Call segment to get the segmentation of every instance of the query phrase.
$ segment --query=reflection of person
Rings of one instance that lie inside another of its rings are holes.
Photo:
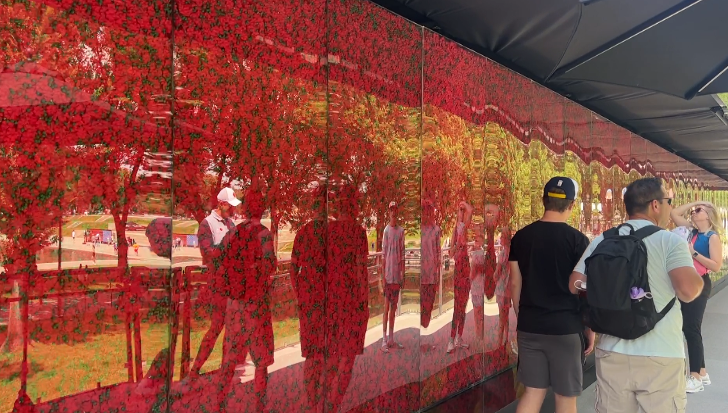
[[[255,395],[255,411],[263,411],[267,392],[268,368],[274,361],[274,342],[270,301],[271,278],[275,273],[277,266],[276,252],[273,243],[273,234],[260,221],[264,212],[264,196],[258,191],[249,189],[246,194],[244,207],[248,220],[239,224],[231,234],[223,253],[222,264],[219,271],[223,271],[228,275],[230,300],[225,316],[225,334],[222,366],[217,377],[222,390],[219,396],[221,410],[224,411],[233,381],[236,366],[244,363],[249,352],[255,367],[254,387]]]
[[[467,233],[471,220],[473,207],[463,201],[458,206],[457,218],[450,245],[450,256],[454,258],[455,262],[454,281],[454,301],[453,317],[451,325],[451,334],[446,353],[450,353],[459,347],[464,348],[470,347],[463,342],[462,335],[466,317],[466,312],[465,312],[470,290],[470,274],[467,239]]]
[[[699,201],[675,208],[671,213],[672,221],[681,228],[690,228],[688,235],[682,238],[688,240],[689,246],[695,268],[704,281],[704,287],[699,297],[689,303],[681,302],[681,309],[683,317],[683,330],[687,343],[689,358],[690,375],[687,379],[686,389],[689,394],[704,390],[704,386],[712,383],[705,367],[704,352],[701,329],[703,317],[711,291],[712,285],[709,273],[720,271],[723,259],[722,246],[720,235],[720,228],[721,219],[715,207],[709,202]],[[689,212],[689,220],[684,217]]]
[[[495,276],[496,287],[495,291],[496,299],[499,309],[499,324],[500,330],[499,341],[499,345],[505,344],[508,337],[509,321],[509,315],[511,306],[510,281],[508,259],[510,251],[511,239],[511,232],[509,227],[503,227],[501,234],[501,251],[499,255]]]
[[[474,249],[470,254],[471,288],[471,297],[474,309],[474,313],[476,328],[476,337],[481,340],[484,336],[484,306],[485,302],[484,298],[485,294],[485,263],[486,259],[484,249],[483,251],[484,237],[480,231],[476,231]]]
[[[223,328],[227,304],[226,288],[223,273],[217,270],[220,264],[220,257],[226,235],[236,227],[230,217],[234,207],[241,205],[231,188],[223,188],[217,196],[218,206],[200,223],[197,235],[199,242],[203,265],[208,267],[210,277],[201,301],[207,301],[206,306],[211,318],[211,324],[202,341],[198,352],[189,374],[190,379],[195,379],[199,374],[202,367],[210,355],[217,339]]]
[[[597,396],[595,409],[597,413],[642,411],[646,413],[685,412],[687,402],[685,389],[685,356],[681,315],[674,304],[648,334],[632,340],[626,340],[602,333],[596,350]],[[695,269],[686,243],[675,234],[667,231],[658,231],[643,239],[647,254],[647,272],[651,297],[657,310],[664,311],[675,297],[688,302],[698,297],[703,288],[703,282]],[[643,178],[630,183],[624,196],[624,204],[629,220],[625,223],[632,227],[622,226],[620,233],[624,235],[653,225],[664,226],[669,220],[672,199],[668,197],[660,178]],[[572,273],[568,286],[573,294],[577,293],[577,284],[585,282],[587,291],[595,287],[587,281],[586,261],[605,237],[601,234],[591,243]],[[516,249],[514,237],[512,249]]]
[[[421,317],[421,325],[426,328],[429,326],[439,283],[441,274],[441,262],[442,258],[441,245],[441,228],[435,223],[434,206],[430,201],[426,200],[423,204],[423,213],[421,231],[421,250],[420,283]]]
[[[385,227],[382,242],[382,252],[383,256],[382,265],[382,271],[385,284],[384,289],[385,301],[384,305],[383,336],[381,348],[382,352],[388,352],[390,348],[403,348],[403,346],[394,340],[394,325],[399,298],[400,293],[404,280],[405,267],[404,262],[405,245],[404,238],[404,229],[398,225],[398,206],[393,200],[389,205],[389,224]],[[389,327],[389,334],[387,334],[387,327]]]
[[[358,191],[353,185],[344,185],[336,196],[336,220],[329,223],[327,227],[326,296],[326,333],[325,362],[323,387],[325,391],[324,399],[327,404],[325,411],[338,412],[349,385],[356,356],[364,353],[364,343],[369,317],[368,292],[368,273],[367,266],[368,252],[366,231],[356,220],[358,213]]]
[[[126,405],[126,411],[141,411],[145,410],[152,411],[161,404],[165,397],[159,397],[166,392],[164,386],[169,376],[170,365],[169,348],[164,348],[155,356],[149,369],[134,390],[132,397]],[[149,223],[146,230],[146,235],[149,241],[151,251],[160,257],[167,258],[171,258],[171,250],[170,246],[172,226],[172,218],[156,218]]]
[[[305,224],[296,234],[291,256],[290,274],[292,283],[297,299],[297,308],[299,317],[301,354],[306,360],[304,364],[304,383],[308,399],[308,410],[319,411],[317,407],[322,401],[324,386],[320,381],[321,373],[323,369],[325,342],[326,314],[325,309],[331,309],[326,304],[326,249],[327,233],[326,210],[326,194],[323,189],[315,192],[312,206],[314,215],[313,220]]]
[[[170,246],[172,225],[172,218],[155,218],[148,225],[145,233],[150,243],[150,247],[151,251],[160,257],[167,258],[171,258],[171,250]]]
[[[540,410],[548,388],[552,387],[555,394],[556,412],[576,412],[576,397],[581,394],[583,377],[582,365],[584,328],[579,310],[579,300],[569,292],[569,279],[572,269],[579,261],[589,242],[586,236],[567,224],[575,203],[578,187],[575,181],[566,177],[554,177],[545,185],[542,199],[545,211],[541,219],[528,225],[516,233],[512,240],[509,258],[513,306],[518,317],[518,352],[519,356],[518,377],[527,388],[518,405],[518,413],[536,412]]]

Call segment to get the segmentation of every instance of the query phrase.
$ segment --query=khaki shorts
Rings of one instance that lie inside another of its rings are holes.
[[[631,356],[597,349],[595,353],[597,377],[595,413],[633,413],[639,411],[646,413],[684,413],[687,407],[686,388],[685,360],[678,358]]]

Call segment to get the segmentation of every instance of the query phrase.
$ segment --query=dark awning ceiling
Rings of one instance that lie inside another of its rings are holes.
[[[714,111],[721,103],[709,94],[728,91],[728,43],[721,38],[728,13],[728,0],[548,0],[373,0],[379,4],[415,22],[440,33],[556,91],[668,150],[728,180],[728,128]]]

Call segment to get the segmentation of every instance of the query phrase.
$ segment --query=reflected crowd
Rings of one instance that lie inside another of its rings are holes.
[[[1,34],[0,87],[0,412],[411,412],[425,410],[464,389],[477,386],[469,403],[479,411],[495,412],[522,396],[524,387],[515,374],[518,352],[509,260],[513,235],[544,214],[541,190],[552,176],[572,176],[581,189],[567,223],[590,239],[628,219],[623,200],[627,185],[643,177],[660,177],[676,206],[709,201],[719,217],[728,216],[728,186],[724,181],[554,93],[438,35],[363,0],[250,1],[205,3],[198,1],[144,0],[140,3],[83,1],[9,1],[0,5]],[[724,275],[721,267],[706,276],[715,281]],[[725,229],[723,217],[712,225]]]

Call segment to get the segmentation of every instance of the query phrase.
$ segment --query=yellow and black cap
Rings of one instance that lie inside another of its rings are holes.
[[[552,198],[571,200],[575,200],[578,194],[578,183],[571,178],[565,177],[554,177],[547,182],[544,188],[544,196]]]

